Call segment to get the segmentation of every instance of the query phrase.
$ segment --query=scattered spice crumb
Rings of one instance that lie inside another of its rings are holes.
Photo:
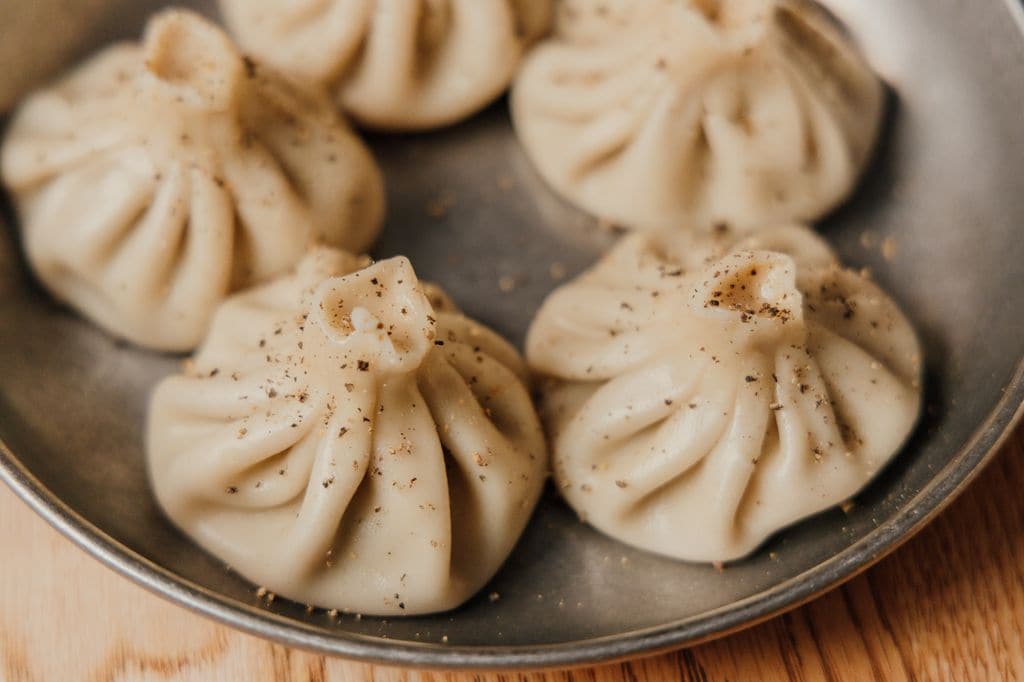
[[[443,191],[436,197],[427,202],[426,207],[426,212],[429,217],[436,219],[443,219],[447,214],[456,204],[456,197],[454,193],[450,191]]]
[[[516,278],[510,275],[504,275],[499,278],[498,282],[498,286],[501,291],[505,293],[511,292],[516,288],[517,284]]]
[[[601,218],[598,222],[598,228],[602,230],[616,235],[623,234],[628,231],[626,227],[609,220]]]
[[[881,248],[881,252],[882,256],[886,261],[891,262],[898,256],[898,244],[893,236],[888,236],[882,241]]]

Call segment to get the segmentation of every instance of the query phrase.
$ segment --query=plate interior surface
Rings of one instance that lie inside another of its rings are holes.
[[[795,604],[864,567],[911,532],[969,478],[1011,422],[1022,395],[1020,364],[1024,354],[1024,208],[1024,45],[1021,8],[1004,0],[895,0],[885,3],[833,0],[827,4],[846,24],[892,92],[888,126],[879,152],[854,199],[820,226],[848,265],[867,268],[903,306],[920,332],[927,358],[926,410],[912,442],[847,511],[829,511],[781,533],[750,559],[716,570],[710,566],[677,563],[625,547],[587,527],[549,490],[509,562],[482,594],[454,613],[405,619],[312,615],[282,599],[262,606],[251,585],[199,550],[161,516],[146,484],[142,436],[148,391],[181,360],[141,351],[114,341],[54,302],[31,280],[21,257],[9,205],[0,234],[0,428],[2,475],[45,516],[101,558],[164,594],[237,626],[296,645],[362,658],[432,666],[529,666],[577,663],[633,654],[713,636]],[[422,278],[440,282],[466,311],[520,344],[534,311],[564,270],[570,277],[592,262],[613,237],[550,193],[540,182],[514,139],[504,101],[457,127],[431,134],[368,137],[388,180],[388,218],[374,255],[408,254]],[[87,20],[60,47],[29,34],[5,32],[4,41],[20,44],[19,58],[56,70],[114,38],[135,38],[156,1],[90,0]],[[0,0],[0,12],[26,13],[19,26],[29,27],[63,20],[74,4],[52,0],[24,4]],[[191,3],[212,15],[212,3]]]

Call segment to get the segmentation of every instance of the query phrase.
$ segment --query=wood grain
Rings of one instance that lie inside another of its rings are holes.
[[[151,595],[97,563],[51,529],[1,485],[0,494],[0,681],[17,682],[60,680],[114,681],[129,680],[440,681],[466,680],[636,682],[659,680],[811,680],[1024,679],[1024,431],[1022,427],[970,489],[929,527],[892,556],[848,584],[799,609],[744,632],[692,649],[617,665],[552,673],[473,675],[405,671],[324,658],[279,646],[222,627]]]

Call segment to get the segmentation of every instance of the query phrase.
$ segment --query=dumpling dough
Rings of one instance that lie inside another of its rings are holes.
[[[193,348],[202,338],[214,308],[228,292],[288,271],[315,241],[356,250],[367,247],[379,228],[383,211],[383,181],[374,160],[325,98],[304,93],[241,55],[219,29],[193,13],[177,10],[160,14],[150,22],[142,45],[118,45],[101,52],[56,85],[31,96],[13,119],[2,154],[2,174],[18,208],[27,256],[38,277],[56,295],[117,336],[150,348],[179,351]]]
[[[900,448],[916,423],[921,401],[921,361],[917,336],[894,302],[865,276],[841,268],[827,245],[805,227],[772,228],[741,241],[722,235],[653,232],[631,235],[590,271],[550,295],[532,325],[526,345],[529,364],[553,379],[546,391],[556,479],[562,494],[587,522],[625,543],[675,558],[696,561],[724,561],[746,556],[777,530],[850,498],[866,485]]]
[[[220,0],[226,21],[245,48],[288,73],[327,85],[344,109],[365,126],[387,129],[429,129],[454,123],[480,110],[506,89],[526,47],[548,30],[552,0]]]
[[[557,17],[554,36],[531,52],[513,86],[512,111],[516,131],[539,172],[559,194],[599,217],[633,229],[725,226],[748,231],[766,224],[813,220],[830,210],[849,195],[870,154],[878,133],[884,106],[884,87],[829,17],[815,3],[800,0],[567,0]]]
[[[250,580],[290,599],[318,606],[378,615],[422,614],[455,608],[481,588],[505,560],[528,520],[545,481],[547,462],[544,436],[525,385],[527,369],[515,350],[496,334],[459,314],[442,294],[428,288],[429,301],[406,258],[392,258],[358,271],[354,257],[323,249],[310,255],[292,275],[229,299],[217,312],[209,335],[185,375],[169,377],[155,390],[149,414],[148,461],[155,494],[169,517],[204,547]]]

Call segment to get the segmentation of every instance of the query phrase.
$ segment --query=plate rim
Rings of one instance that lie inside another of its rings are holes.
[[[876,528],[849,547],[801,573],[750,597],[689,618],[625,633],[545,645],[516,645],[492,646],[415,643],[341,631],[331,636],[312,626],[224,596],[181,577],[117,541],[68,506],[37,479],[0,437],[0,480],[48,524],[102,564],[154,594],[188,610],[247,633],[312,652],[366,662],[422,669],[495,670],[537,670],[601,664],[692,646],[740,631],[796,608],[845,583],[895,551],[951,504],[995,457],[1024,415],[1024,360],[1022,356],[993,409],[924,488],[906,503],[889,522]],[[1021,34],[1024,38],[1024,1],[1002,0]]]

